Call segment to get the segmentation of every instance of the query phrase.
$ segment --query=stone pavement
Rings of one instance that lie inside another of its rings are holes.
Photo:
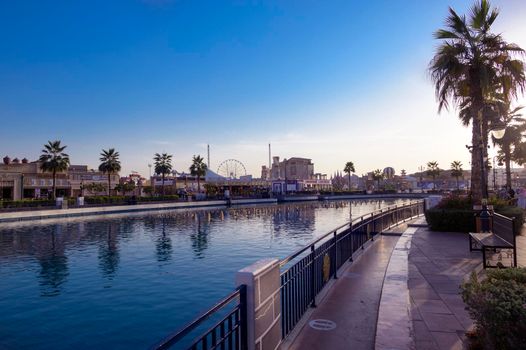
[[[393,349],[461,349],[465,347],[465,332],[473,326],[459,293],[461,284],[474,271],[481,271],[481,252],[469,252],[467,235],[460,233],[432,232],[423,227],[415,227],[410,224],[401,239],[397,236],[384,236],[374,241],[360,258],[340,273],[341,277],[336,281],[318,307],[305,316],[303,326],[297,327],[296,336],[282,344],[282,349]],[[329,330],[317,330],[310,327],[308,322],[317,319],[335,321],[336,328]],[[399,227],[395,232],[403,231]]]
[[[355,262],[347,266],[343,271],[339,272],[340,277],[334,284],[325,297],[308,317],[307,321],[302,328],[298,327],[298,334],[291,344],[287,343],[283,344],[281,348],[287,348],[292,350],[351,349],[374,349],[374,344],[378,310],[385,271],[394,247],[398,239],[398,236],[383,236],[375,240]],[[336,328],[332,330],[317,330],[311,327],[308,322],[317,319],[329,320],[336,323]]]
[[[460,286],[463,281],[470,276],[471,272],[478,269],[481,265],[481,252],[469,252],[468,239],[466,234],[460,233],[434,232],[430,231],[426,228],[419,228],[413,236],[409,257],[409,271],[408,286],[410,295],[414,342],[416,350],[439,349],[460,349],[464,348],[465,333],[473,324],[466,310],[460,294]]]

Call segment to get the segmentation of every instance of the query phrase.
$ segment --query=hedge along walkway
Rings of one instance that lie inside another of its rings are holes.
[[[516,237],[517,253],[517,263],[519,267],[526,267],[526,227],[524,224],[521,231],[521,234]]]
[[[472,271],[480,271],[482,261],[480,252],[469,252],[468,235],[461,233],[437,232],[430,231],[426,228],[420,228],[413,235],[409,256],[409,275],[408,283],[411,305],[411,315],[413,327],[413,336],[416,350],[425,349],[463,349],[465,345],[465,332],[474,325],[466,310],[460,294],[460,284],[469,277]]]

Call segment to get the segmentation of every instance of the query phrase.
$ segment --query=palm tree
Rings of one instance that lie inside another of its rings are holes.
[[[506,179],[506,186],[509,190],[511,187],[511,162],[519,152],[514,149],[520,150],[519,149],[523,139],[523,135],[526,130],[526,121],[519,112],[523,107],[521,106],[511,109],[508,103],[501,103],[497,105],[499,112],[499,121],[505,128],[504,136],[499,139],[493,137],[493,141],[494,145],[498,145],[500,149],[498,153],[499,162],[503,162],[505,165]]]
[[[344,171],[345,172],[348,174],[349,184],[349,190],[351,190],[351,172],[353,173],[355,172],[355,168],[353,162],[350,162],[350,161],[345,164]]]
[[[200,179],[201,177],[206,175],[207,166],[205,162],[204,164],[204,158],[199,155],[194,155],[192,160],[192,164],[189,169],[192,175],[197,177],[198,187],[198,192],[200,192]]]
[[[521,60],[514,58],[517,54],[521,55],[525,52],[517,45],[507,43],[501,35],[492,33],[491,28],[499,13],[497,9],[491,9],[488,0],[481,0],[472,5],[470,16],[460,16],[451,7],[445,23],[446,28],[435,31],[435,38],[442,41],[429,67],[430,74],[435,86],[436,96],[439,103],[439,111],[448,108],[450,102],[464,112],[459,116],[465,125],[472,123],[471,193],[474,200],[480,201],[485,193],[485,182],[482,178],[482,159],[487,153],[487,141],[489,118],[485,113],[488,100],[498,92],[509,98],[516,96],[518,92],[523,90],[525,85],[524,64]]]
[[[377,169],[375,170],[374,170],[372,175],[373,179],[373,180],[377,181],[378,191],[380,188],[380,181],[384,178],[384,174],[382,170],[381,169]]]
[[[172,165],[171,163],[172,159],[172,155],[170,155],[166,153],[161,153],[163,154],[156,153],[154,156],[154,169],[156,174],[160,174],[162,178],[162,195],[164,196],[165,192],[164,185],[165,175],[170,173],[172,169]]]
[[[48,143],[44,145],[44,149],[41,151],[42,153],[39,159],[40,163],[40,169],[45,172],[51,172],[53,177],[53,181],[52,198],[55,199],[56,197],[56,173],[59,172],[65,171],[68,169],[70,162],[69,155],[63,152],[67,146],[62,146],[60,140],[48,141]]]
[[[427,163],[427,170],[426,172],[428,176],[432,176],[433,180],[433,190],[437,189],[436,188],[435,178],[440,174],[440,170],[437,162],[436,161],[432,161]]]
[[[451,168],[450,173],[451,171],[451,176],[456,178],[457,190],[458,192],[459,190],[459,176],[460,178],[463,174],[462,163],[459,161],[453,161],[451,164]]]
[[[103,149],[100,155],[100,159],[101,163],[98,170],[108,175],[108,196],[110,196],[111,190],[111,175],[118,173],[121,169],[121,164],[119,160],[119,153],[113,148],[106,150]]]

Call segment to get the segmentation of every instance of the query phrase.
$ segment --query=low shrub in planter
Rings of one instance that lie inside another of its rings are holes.
[[[24,199],[22,200],[0,200],[0,208],[18,208],[39,207],[48,207],[56,205],[54,200],[42,199]]]
[[[478,212],[473,210],[473,204],[470,197],[454,196],[444,198],[436,207],[426,210],[425,214],[426,220],[431,230],[436,231],[461,232],[475,232],[475,214]],[[493,205],[495,212],[510,218],[515,218],[515,227],[517,234],[520,234],[522,226],[524,222],[524,210],[518,207],[508,205],[508,202],[491,197],[487,204]]]
[[[475,221],[474,217],[475,213],[473,210],[459,209],[446,209],[434,208],[426,211],[425,214],[426,220],[429,226],[430,230],[434,231],[457,232],[473,232],[475,229]]]
[[[526,268],[512,268],[499,270],[488,270],[486,280],[478,281],[476,274],[472,274],[470,281],[462,285],[462,296],[470,315],[475,321],[475,332],[472,336],[472,348],[501,350],[522,349],[526,348]]]

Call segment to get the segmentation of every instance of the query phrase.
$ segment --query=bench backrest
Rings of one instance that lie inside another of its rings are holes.
[[[493,216],[493,233],[497,235],[511,244],[515,247],[515,231],[514,218],[509,218],[500,214],[494,213]]]

